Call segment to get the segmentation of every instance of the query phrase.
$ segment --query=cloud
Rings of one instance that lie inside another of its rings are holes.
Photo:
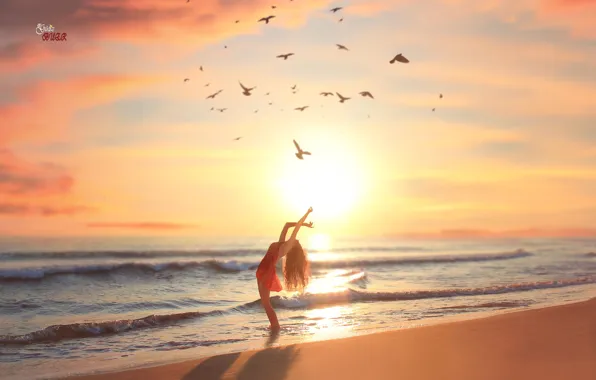
[[[72,41],[81,38],[107,39],[121,41],[167,42],[171,43],[192,42],[211,42],[223,37],[258,29],[257,20],[271,12],[271,3],[267,0],[204,0],[188,2],[182,1],[158,0],[133,1],[129,0],[65,0],[53,4],[40,0],[23,2],[19,0],[5,0],[0,5],[0,29],[32,34],[37,23],[53,24],[58,32],[67,32]],[[278,9],[277,18],[271,23],[277,25],[291,23],[307,14],[314,8],[326,7],[332,1],[322,0],[296,1],[296,3]],[[236,19],[241,21],[237,24],[233,23]]]
[[[187,224],[174,223],[160,222],[101,222],[99,223],[88,223],[85,225],[89,228],[95,228],[118,229],[138,229],[161,230],[175,230],[182,229],[195,228],[195,225]]]
[[[421,239],[435,238],[444,239],[458,239],[481,238],[533,238],[556,237],[579,238],[591,238],[596,237],[596,229],[584,228],[558,228],[544,229],[538,228],[495,231],[479,229],[467,229],[451,229],[434,232],[407,232],[395,234],[390,234],[391,237],[399,237]]]
[[[43,205],[43,206],[27,204],[28,203],[14,203],[0,202],[0,215],[21,216],[28,216],[39,215],[47,217],[56,216],[72,216],[76,214],[84,213],[92,210],[92,208],[84,206],[71,206],[59,207]]]
[[[73,77],[67,80],[44,80],[25,85],[17,91],[18,101],[0,105],[0,118],[3,122],[0,126],[0,144],[11,142],[15,140],[33,140],[46,142],[67,130],[71,118],[76,111],[97,105],[111,102],[140,90],[147,86],[163,80],[162,76],[158,77],[123,75],[94,75]]]
[[[74,181],[71,175],[67,174],[65,169],[59,166],[49,163],[45,163],[37,165],[31,164],[18,159],[16,156],[6,149],[0,149],[0,194],[6,195],[28,195],[39,196],[57,194],[64,194],[71,191]]]
[[[10,41],[6,44],[0,46],[0,72],[8,73],[18,71],[24,71],[33,67],[39,64],[47,65],[52,63],[55,58],[63,59],[71,59],[85,56],[90,58],[90,54],[97,51],[95,48],[87,44],[76,43],[72,44],[62,43],[64,44],[52,44],[40,41],[21,40],[17,41]]]

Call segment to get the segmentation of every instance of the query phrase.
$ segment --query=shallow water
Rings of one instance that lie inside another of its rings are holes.
[[[263,346],[342,337],[439,322],[448,319],[582,300],[596,294],[596,240],[582,239],[451,241],[356,241],[334,242],[333,249],[320,252],[309,250],[314,277],[305,295],[283,293],[273,298],[283,328],[279,337],[269,342],[268,320],[259,305],[254,272],[268,245],[265,241],[230,242],[226,245],[195,244],[189,240],[152,241],[114,240],[79,240],[21,241],[4,239],[0,244],[0,366],[4,379],[32,379],[84,372],[122,369],[131,366],[197,357]]]

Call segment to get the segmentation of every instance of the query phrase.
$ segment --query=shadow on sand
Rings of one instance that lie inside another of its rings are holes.
[[[224,374],[232,365],[240,355],[240,353],[232,353],[230,354],[212,357],[205,360],[184,376],[181,380],[216,380],[221,379]]]
[[[281,380],[285,379],[290,367],[298,352],[295,346],[290,346],[279,348],[270,348],[254,353],[238,371],[238,373],[228,373],[225,378],[229,379],[246,380]],[[241,355],[240,353],[235,353],[208,358],[184,376],[180,380],[219,380],[224,378],[227,372]]]
[[[296,346],[288,346],[279,348],[270,348],[257,352],[251,356],[240,371],[237,377],[238,380],[281,380],[285,379],[291,365],[297,356],[298,352]]]

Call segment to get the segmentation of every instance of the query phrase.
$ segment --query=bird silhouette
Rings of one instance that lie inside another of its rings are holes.
[[[226,46],[225,44],[224,49],[227,49],[227,45]]]
[[[270,106],[274,104],[271,102],[268,103]]]
[[[349,51],[349,49],[343,45],[339,44],[336,44],[336,46],[337,46],[339,50],[344,50]]]
[[[185,78],[184,81],[184,82],[188,82],[190,79],[189,78]]]
[[[410,61],[400,53],[401,54],[397,54],[391,61],[390,59],[390,64],[394,64],[397,60],[397,62],[405,63],[409,63]]]
[[[222,113],[228,109],[226,108],[218,108],[217,110]]]
[[[271,15],[267,17],[264,17],[258,20],[258,22],[262,22],[263,20],[267,25],[271,19],[276,17],[275,15]]]
[[[320,95],[327,97],[327,96],[331,96],[335,95],[331,92],[321,92]]]
[[[289,53],[285,54],[281,54],[275,57],[278,58],[284,58],[282,59],[287,60],[289,57],[294,55],[294,53]]]
[[[268,92],[264,95],[267,96],[271,93]]]
[[[298,85],[295,85],[290,88],[293,90],[295,90],[297,86]]]
[[[211,107],[210,111],[212,111],[216,108],[213,107]]]
[[[238,141],[243,137],[241,135],[240,137],[238,137],[233,140]]]
[[[433,107],[432,112],[435,112],[436,109],[434,108]]]
[[[254,111],[254,113],[258,113],[259,110],[258,109]]]
[[[341,18],[337,21],[341,23],[342,21],[343,23],[343,20],[345,19]]]
[[[440,98],[442,99],[443,98],[443,94],[440,94],[439,97]]]
[[[273,9],[276,9],[276,6],[274,5],[270,7]]]
[[[200,66],[200,71],[203,71],[203,66]]]
[[[300,147],[296,140],[293,140],[295,146],[298,151],[299,152],[295,153],[296,157],[301,160],[303,160],[303,155],[311,155],[311,153],[306,151],[303,151]]]
[[[340,101],[338,102],[343,103],[347,100],[348,100],[352,98],[344,97],[340,94],[336,92],[337,95],[340,99]]]
[[[293,94],[296,94],[298,92],[296,91],[292,91]]]
[[[210,84],[210,83],[208,83],[204,85],[206,86],[204,87],[208,87]]]
[[[363,91],[359,93],[361,96],[366,97],[371,97],[369,98],[374,99],[373,95],[369,92],[367,91]]]
[[[206,97],[206,99],[213,99],[224,90],[220,90]]]
[[[254,90],[256,87],[248,88],[244,86],[240,81],[239,83],[240,85],[243,90],[243,95],[248,96],[252,95],[250,91]]]
[[[340,7],[336,7],[332,9],[329,11],[335,13],[338,11],[344,8]]]
[[[236,20],[235,23],[239,23],[240,20]]]
[[[303,111],[310,106],[302,106],[304,107],[299,107],[295,108],[295,110],[303,112],[301,111]]]

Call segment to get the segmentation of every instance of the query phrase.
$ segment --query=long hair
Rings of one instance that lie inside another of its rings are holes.
[[[287,291],[298,291],[302,292],[309,283],[310,275],[310,266],[306,251],[297,240],[292,249],[287,253],[285,257],[283,271],[284,275],[285,287]]]

